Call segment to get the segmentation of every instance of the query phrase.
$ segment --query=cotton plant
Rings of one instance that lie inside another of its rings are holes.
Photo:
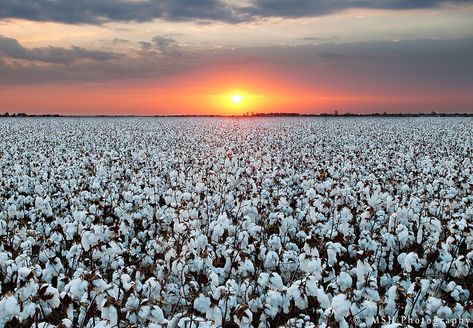
[[[402,315],[423,320],[421,326],[445,327],[450,320],[471,318],[471,286],[473,251],[471,152],[473,130],[460,119],[422,119],[422,125],[414,119],[341,120],[296,118],[267,120],[173,119],[77,119],[63,120],[11,120],[8,131],[0,128],[0,171],[0,325],[87,327],[141,326],[158,327],[284,326],[293,327],[373,327],[380,315],[394,318],[386,327],[399,327]],[[37,135],[47,135],[49,142]]]

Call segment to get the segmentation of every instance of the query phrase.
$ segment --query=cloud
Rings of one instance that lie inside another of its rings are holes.
[[[124,21],[145,22],[160,19],[175,21],[191,20],[198,21],[221,21],[231,23],[253,20],[259,17],[305,17],[325,15],[345,9],[356,8],[390,9],[397,10],[438,7],[446,3],[453,4],[472,4],[473,0],[381,0],[297,0],[249,0],[247,6],[235,5],[235,1],[223,0],[107,0],[96,1],[88,0],[58,0],[54,1],[46,0],[24,0],[20,1],[0,0],[0,19],[18,18],[36,21],[52,21],[73,24],[81,23],[92,24],[100,24],[112,21]]]
[[[300,17],[307,17],[327,15],[338,11],[356,8],[374,9],[403,10],[438,7],[446,3],[455,4],[471,4],[473,1],[469,0],[455,0],[451,1],[437,0],[388,0],[384,1],[374,0],[354,0],[350,1],[342,0],[321,0],[317,1],[311,0],[300,0],[296,2],[289,0],[254,0],[251,5],[241,10],[246,14],[252,17],[289,17],[293,18]]]
[[[37,62],[60,64],[66,64],[71,63],[77,60],[84,59],[99,61],[107,60],[117,58],[118,54],[110,52],[95,50],[90,50],[80,47],[72,46],[71,48],[55,47],[41,47],[28,49],[22,46],[16,39],[5,37],[0,35],[0,54],[2,57],[6,57],[14,59],[18,59]]]
[[[103,0],[99,1],[87,0],[59,0],[55,1],[45,0],[24,0],[20,1],[0,0],[0,19],[11,18],[18,18],[36,21],[51,21],[74,24],[78,23],[97,24],[112,21],[127,21],[144,22],[159,18],[172,21],[189,20],[215,20],[231,22],[235,22],[240,20],[230,6],[221,0],[148,0]]]
[[[177,42],[173,39],[161,36],[157,36],[149,42],[134,43],[129,41],[130,47],[120,52],[96,50],[91,50],[75,46],[69,48],[53,47],[26,48],[15,39],[6,37],[0,35],[0,85],[5,85],[65,82],[102,82],[112,80],[141,79],[178,73],[190,67],[194,67],[198,62],[182,56]]]
[[[440,90],[471,90],[473,86],[473,67],[470,62],[473,57],[473,39],[429,40],[419,40],[392,42],[376,41],[341,44],[332,43],[315,45],[228,48],[199,50],[179,46],[175,40],[166,36],[157,36],[149,42],[138,44],[119,53],[92,51],[78,47],[64,48],[26,48],[13,39],[0,37],[0,85],[69,82],[67,83],[122,81],[154,79],[158,80],[165,76],[176,75],[194,70],[226,72],[231,71],[244,71],[253,72],[263,67],[279,72],[288,78],[295,77],[299,84],[316,89],[323,89],[373,92],[392,89],[401,90],[429,90],[433,88]],[[179,56],[172,55],[172,51],[179,51]],[[13,58],[21,61],[9,60]]]

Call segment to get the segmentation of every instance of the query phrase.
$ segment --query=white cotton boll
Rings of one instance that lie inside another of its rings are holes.
[[[206,313],[206,319],[207,319],[212,321],[214,326],[217,327],[223,326],[222,325],[222,318],[223,316],[222,312],[218,306],[214,306],[210,308],[209,309]]]
[[[244,262],[240,264],[239,269],[238,267],[238,272],[241,277],[246,277],[249,275],[254,273],[255,271],[254,266],[250,259],[246,258]]]
[[[436,313],[438,309],[442,306],[443,302],[439,299],[434,297],[429,297],[427,300],[426,305],[428,310],[432,313]]]
[[[264,309],[265,314],[272,318],[274,318],[279,312],[279,310],[282,306],[283,299],[281,294],[277,291],[269,290],[266,296],[266,302],[265,311]]]
[[[312,188],[311,188],[307,190],[306,193],[306,197],[307,197],[312,200],[313,199],[316,197],[316,191]]]
[[[395,285],[389,288],[387,294],[386,292],[386,297],[385,301],[386,305],[385,307],[385,311],[387,315],[393,315],[397,311],[396,306],[396,301],[398,297],[397,286]]]
[[[251,323],[253,319],[253,315],[250,309],[246,308],[243,312],[243,310],[240,306],[237,310],[238,311],[236,312],[240,314],[235,314],[233,317],[236,324],[241,328],[248,328],[252,327]]]
[[[214,227],[212,233],[211,239],[215,242],[217,242],[224,233],[224,231],[223,227],[219,224],[217,223]]]
[[[309,256],[319,257],[319,253],[317,247],[314,245],[310,245],[310,244],[306,242],[303,249],[305,253]],[[307,237],[307,239],[311,238],[312,237]]]
[[[277,250],[281,249],[282,245],[281,244],[281,240],[279,236],[273,235],[269,238],[268,243],[269,247],[273,250],[277,251]]]
[[[76,278],[69,282],[65,287],[65,291],[70,293],[75,299],[81,299],[85,293],[87,289],[87,282],[79,278]]]
[[[83,211],[77,211],[73,213],[74,223],[78,224],[77,223],[85,221],[85,220],[87,216],[87,212]]]
[[[20,277],[24,280],[25,279],[31,274],[32,270],[31,268],[23,267],[22,267],[18,269],[18,273]]]
[[[410,273],[414,267],[415,270],[416,268],[417,270],[420,266],[418,263],[418,257],[417,253],[411,252],[410,253],[406,255],[404,259],[404,263],[402,264],[406,271],[406,272]]]
[[[332,299],[331,306],[333,308],[335,321],[336,320],[340,322],[340,321],[345,320],[344,319],[348,314],[350,309],[351,303],[348,299],[347,301],[346,295],[342,294],[339,294]]]
[[[275,251],[271,250],[266,254],[266,257],[264,261],[264,267],[267,269],[274,269],[278,266],[279,262],[279,256]]]
[[[120,278],[122,285],[125,291],[128,291],[134,284],[134,283],[131,278],[128,274],[122,274]]]
[[[321,259],[317,257],[318,258],[306,258],[304,253],[299,256],[300,265],[300,269],[304,272],[308,274],[319,274],[322,270],[321,263]]]
[[[328,296],[321,287],[317,291],[317,299],[322,309],[326,309],[330,307],[330,301]]]
[[[209,298],[201,294],[199,294],[199,296],[194,300],[193,307],[198,311],[202,313],[207,313],[208,309],[209,310],[211,303]]]
[[[437,317],[435,317],[432,322],[432,327],[435,328],[445,328],[447,327],[445,322],[441,319]]]
[[[139,307],[138,315],[141,321],[142,320],[147,320],[149,318],[150,314],[150,307],[148,305],[144,305]]]
[[[94,180],[91,186],[92,189],[96,190],[100,189],[100,183],[96,180]]]
[[[327,263],[329,266],[333,266],[337,261],[337,252],[334,250],[330,248],[327,249],[328,260],[327,258]]]
[[[261,272],[258,278],[258,284],[262,287],[266,287],[268,285],[269,281],[269,274],[265,272]]]
[[[10,218],[14,218],[16,215],[17,211],[17,207],[13,204],[12,204],[8,206],[7,211],[7,217]]]
[[[409,235],[409,231],[408,229],[405,225],[401,224],[400,223],[396,230],[397,237],[402,246],[406,245],[408,241]]]
[[[105,320],[108,320],[112,326],[116,326],[118,323],[118,314],[117,310],[114,305],[109,305],[105,306],[106,302],[107,301],[105,301],[101,309],[101,318]]]
[[[11,296],[6,296],[1,299],[0,300],[0,327],[2,327],[8,322],[15,316],[19,315],[20,309],[20,307],[16,298],[17,297]]]
[[[301,295],[300,287],[301,283],[301,281],[299,280],[295,282],[287,289],[287,294],[289,298],[289,299],[294,300],[298,299]]]
[[[200,193],[204,191],[205,189],[205,184],[201,182],[200,182],[196,184],[195,191],[198,193]]]
[[[311,277],[306,280],[305,288],[305,292],[307,296],[317,296],[317,285],[316,280],[312,277]]]
[[[353,281],[351,277],[348,273],[344,272],[341,272],[339,276],[337,278],[337,283],[341,291],[343,292],[350,288],[351,288]]]
[[[181,194],[182,200],[187,201],[188,201],[192,200],[192,194],[188,192],[185,192]]]
[[[54,309],[60,305],[59,293],[57,289],[51,286],[47,285],[47,286],[48,287],[44,286],[42,288],[46,287],[44,294],[47,298],[46,303]]]
[[[302,310],[306,309],[308,305],[308,300],[306,296],[307,295],[302,294],[300,288],[301,282],[300,280],[295,282],[287,289],[287,296],[289,300],[293,300],[296,307]]]
[[[269,282],[269,286],[273,289],[278,290],[282,290],[284,289],[284,285],[281,276],[277,273],[273,273],[270,275]]]
[[[393,284],[393,280],[389,274],[384,274],[384,275],[380,277],[380,286],[383,287],[389,287]]]
[[[23,304],[23,308],[19,315],[20,319],[21,320],[25,320],[34,316],[36,312],[36,303],[26,302],[26,304]]]
[[[164,316],[162,309],[158,306],[157,305],[153,305],[150,310],[150,314],[152,318],[153,321],[159,323],[159,324],[163,324],[167,323],[167,321]]]
[[[71,328],[73,327],[73,323],[70,319],[66,318],[64,320],[63,318],[61,322],[62,324],[65,328]]]
[[[437,311],[437,315],[439,318],[446,319],[450,319],[452,316],[453,312],[450,307],[446,306],[441,306]]]
[[[357,282],[357,286],[359,283],[363,283],[365,281],[365,277],[367,274],[372,272],[372,268],[371,267],[368,263],[364,261],[359,260],[358,259],[356,268]]]

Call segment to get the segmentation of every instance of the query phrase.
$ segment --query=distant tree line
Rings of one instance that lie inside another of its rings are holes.
[[[235,117],[473,117],[473,113],[438,113],[433,111],[428,113],[421,112],[417,113],[390,113],[386,112],[380,113],[370,113],[366,114],[354,113],[348,113],[340,114],[337,110],[333,113],[312,113],[308,114],[288,112],[262,113],[257,113],[249,112],[242,115],[243,116],[237,115],[155,115],[151,117],[224,117],[228,116]],[[64,117],[64,115],[54,114],[28,114],[23,112],[10,114],[9,112],[5,112],[1,117]],[[140,115],[84,115],[84,117],[140,117]],[[65,116],[68,117],[80,117],[78,116]]]
[[[0,117],[61,117],[61,115],[55,114],[29,114],[21,112],[19,113],[14,113],[10,114],[9,112],[5,112],[2,116],[1,114]]]

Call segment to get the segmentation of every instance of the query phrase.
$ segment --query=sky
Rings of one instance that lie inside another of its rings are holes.
[[[198,114],[239,115],[249,112],[346,113],[419,112],[473,112],[473,0],[455,1],[429,0],[174,0],[55,0],[0,0],[0,112],[22,112],[34,114],[91,115],[190,115]]]

